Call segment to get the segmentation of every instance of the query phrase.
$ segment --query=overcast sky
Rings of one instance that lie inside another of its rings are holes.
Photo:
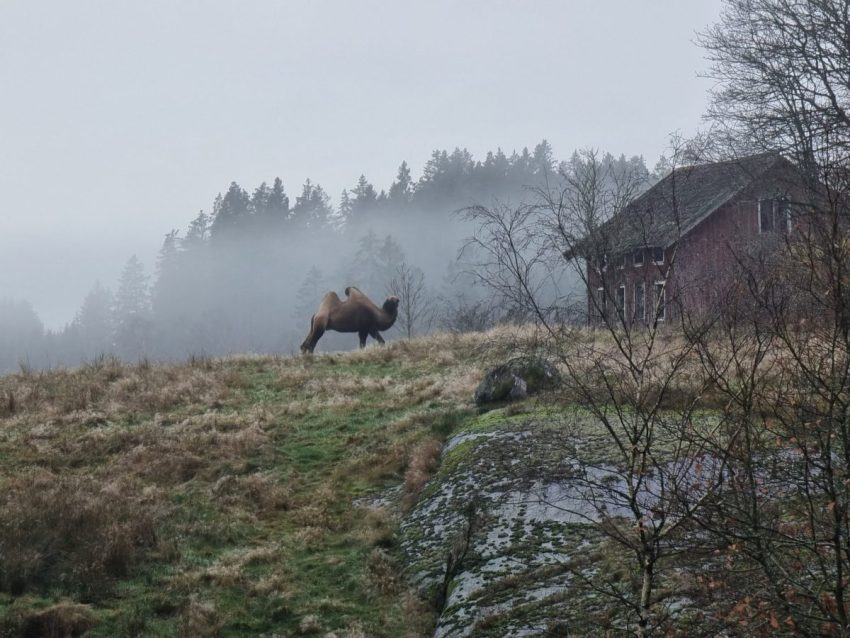
[[[548,139],[560,159],[581,146],[645,156],[651,169],[672,131],[695,132],[705,109],[708,81],[697,77],[706,64],[693,36],[719,17],[720,0],[420,1],[416,2],[237,0],[81,1],[0,0],[0,295],[29,298],[48,326],[59,327],[70,319],[95,278],[112,285],[124,261],[135,251],[150,269],[163,235],[172,228],[181,228],[234,179],[248,190],[279,175],[293,200],[307,176],[323,185],[334,199],[362,173],[379,188],[389,186],[402,159],[409,162],[417,179],[433,148],[465,147],[477,157],[499,146],[507,152]]]

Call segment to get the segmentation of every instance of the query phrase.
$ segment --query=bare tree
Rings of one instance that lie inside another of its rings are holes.
[[[722,19],[699,39],[713,63],[708,75],[717,82],[709,114],[717,133],[725,132],[726,150],[781,150],[791,155],[810,177],[826,184],[844,173],[850,139],[850,59],[850,6],[846,0],[808,0],[804,2],[790,2],[783,0],[726,0]],[[840,181],[846,185],[846,175]]]
[[[662,318],[677,304],[673,292],[659,291],[648,304],[647,320],[637,323],[617,297],[614,281],[615,261],[649,249],[652,220],[638,217],[629,237],[609,220],[640,192],[643,186],[630,175],[613,173],[589,150],[563,172],[559,186],[538,190],[536,203],[517,207],[474,207],[466,212],[479,228],[469,243],[479,281],[508,302],[523,309],[548,336],[545,347],[566,373],[564,394],[591,414],[611,454],[603,461],[586,457],[577,438],[565,435],[561,452],[573,468],[570,484],[581,497],[575,504],[561,504],[624,549],[631,578],[625,581],[602,574],[584,580],[587,585],[615,600],[635,636],[650,636],[668,622],[658,581],[678,548],[678,536],[689,525],[721,473],[717,463],[704,463],[709,431],[695,437],[696,412],[706,385],[699,378],[693,379],[686,394],[680,390],[692,367],[693,342],[671,335]],[[602,293],[590,297],[588,316],[605,336],[562,320],[586,303],[585,291],[598,285]],[[578,302],[573,287],[563,288],[564,272],[573,267],[583,285]],[[674,248],[656,268],[664,278],[677,259]],[[669,187],[674,232],[678,225],[676,214],[676,187],[674,178]]]
[[[719,315],[710,336],[690,337],[713,385],[727,399],[722,414],[729,440],[727,479],[710,508],[703,508],[699,521],[726,543],[729,567],[747,576],[739,580],[737,609],[746,621],[770,616],[772,633],[850,636],[850,310],[850,252],[848,248],[850,169],[850,6],[846,0],[728,0],[721,21],[700,38],[713,63],[710,74],[717,82],[710,114],[728,154],[777,148],[796,161],[800,176],[789,187],[787,232],[774,239],[770,258],[755,250],[737,251],[740,289]]]
[[[442,310],[439,316],[439,326],[452,333],[459,334],[473,332],[482,332],[494,326],[499,321],[499,316],[489,299],[476,299],[466,294],[460,292],[450,297],[440,297],[440,305]]]
[[[423,327],[427,330],[432,318],[432,312],[431,301],[425,283],[425,276],[422,270],[409,264],[403,259],[396,267],[395,274],[389,284],[389,292],[400,299],[399,307],[398,322],[408,339],[412,338],[416,330]]]

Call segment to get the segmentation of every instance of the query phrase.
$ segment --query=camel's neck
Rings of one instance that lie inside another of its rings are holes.
[[[379,322],[378,330],[383,331],[388,329],[395,323],[397,316],[397,305],[385,303],[379,311]]]

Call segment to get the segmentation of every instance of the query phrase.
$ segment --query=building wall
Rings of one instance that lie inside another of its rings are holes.
[[[725,301],[737,279],[738,261],[735,255],[746,254],[755,243],[762,241],[759,231],[758,208],[758,197],[751,193],[745,193],[721,207],[686,234],[684,238],[664,251],[664,262],[656,263],[652,258],[650,249],[643,249],[643,266],[634,265],[633,254],[624,267],[619,263],[609,264],[602,276],[588,264],[588,323],[599,323],[599,317],[590,294],[597,294],[605,278],[606,304],[609,313],[617,304],[617,290],[622,286],[625,290],[625,317],[629,323],[651,322],[657,282],[664,282],[665,308],[664,319],[669,321],[678,317],[680,312],[699,313]],[[644,314],[639,314],[636,302],[636,287],[644,285]]]
[[[653,291],[656,282],[665,282],[668,278],[670,267],[669,255],[665,254],[661,263],[656,263],[650,249],[642,249],[643,265],[635,265],[633,253],[624,265],[616,264],[609,265],[602,275],[588,264],[588,279],[590,291],[588,297],[588,315],[590,323],[598,323],[600,318],[590,294],[599,295],[599,287],[604,289],[606,296],[606,307],[610,313],[617,304],[617,292],[622,286],[624,294],[624,308],[625,316],[630,323],[634,321],[643,322],[651,319],[651,308],[654,301]],[[635,288],[643,284],[644,296],[644,311],[640,317],[636,316]]]
[[[697,313],[710,309],[718,303],[725,303],[738,279],[739,256],[747,253],[752,245],[759,241],[758,212],[758,201],[745,195],[723,206],[697,226],[680,241],[676,257],[674,282],[676,287],[676,298],[685,312]]]
[[[601,321],[590,295],[596,295],[604,280],[609,312],[615,307],[618,287],[625,286],[625,319],[630,322],[652,321],[650,309],[653,299],[651,292],[656,282],[665,281],[666,321],[676,318],[679,311],[698,313],[729,301],[739,281],[739,257],[750,258],[765,249],[772,250],[780,240],[781,232],[799,233],[804,227],[804,215],[795,221],[793,212],[790,227],[767,233],[760,232],[759,200],[781,197],[800,203],[808,201],[801,179],[790,164],[786,162],[715,211],[694,228],[690,229],[682,239],[666,249],[663,264],[653,264],[645,248],[643,266],[635,266],[630,258],[624,267],[611,263],[602,274],[594,271],[588,262],[588,321],[592,324]],[[645,285],[645,316],[635,316],[635,286]]]

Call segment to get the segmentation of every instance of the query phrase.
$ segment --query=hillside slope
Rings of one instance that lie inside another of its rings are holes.
[[[643,590],[635,540],[670,519],[653,571],[652,617],[660,635],[673,637],[809,635],[752,595],[766,590],[752,561],[721,535],[705,532],[719,500],[714,477],[725,480],[735,460],[722,465],[706,441],[724,442],[723,396],[704,384],[695,359],[688,359],[654,416],[651,465],[625,464],[637,447],[621,447],[605,421],[640,427],[643,416],[624,403],[608,402],[597,384],[616,378],[617,355],[606,334],[575,330],[561,361],[575,361],[572,379],[602,398],[583,401],[569,382],[540,396],[485,411],[473,405],[472,395],[486,370],[521,353],[540,355],[545,345],[531,330],[503,328],[482,334],[426,337],[343,354],[191,360],[181,365],[125,365],[107,358],[73,371],[30,372],[0,377],[0,637],[131,636],[320,636],[324,638],[507,638],[517,636],[633,636],[638,616],[634,595]],[[753,458],[757,481],[779,487],[764,502],[783,507],[782,530],[801,520],[793,487],[808,480],[790,449],[774,438]],[[672,333],[663,337],[656,373],[681,340]],[[687,514],[692,503],[707,505],[699,522]],[[603,375],[581,372],[601,361]],[[724,495],[735,506],[739,492]],[[829,502],[812,501],[829,513]],[[636,471],[638,488],[627,482]]]
[[[409,508],[437,465],[442,441],[472,415],[471,395],[487,363],[482,345],[499,337],[493,335],[439,336],[348,353],[300,357],[239,357],[222,360],[194,359],[180,366],[128,365],[106,358],[74,371],[23,372],[0,379],[0,635],[181,636],[297,635],[358,636],[429,636],[437,611],[402,580],[396,511]],[[375,493],[394,493],[396,506],[383,508]]]

